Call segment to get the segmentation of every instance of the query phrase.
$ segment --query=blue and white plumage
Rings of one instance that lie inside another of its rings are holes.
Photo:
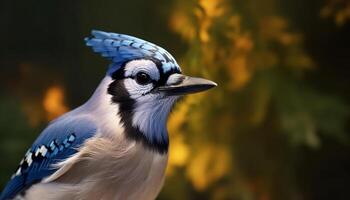
[[[93,47],[94,52],[99,53],[104,57],[109,58],[113,63],[108,71],[111,73],[118,69],[125,61],[125,59],[132,60],[144,58],[151,58],[156,59],[162,63],[162,69],[166,72],[173,70],[181,70],[176,61],[167,51],[160,47],[156,45],[138,38],[124,34],[108,33],[100,31],[92,31],[93,38],[86,38],[86,45]]]
[[[92,37],[85,39],[87,45],[91,46],[93,50],[110,59],[112,63],[106,75],[92,96],[86,103],[72,111],[65,114],[48,125],[25,155],[18,168],[0,196],[0,200],[15,199],[50,199],[54,200],[59,199],[155,199],[162,186],[168,155],[168,136],[166,125],[168,115],[179,96],[189,93],[199,92],[215,86],[213,82],[203,79],[189,77],[181,74],[180,68],[173,57],[164,49],[146,41],[130,36],[99,31],[92,31]]]
[[[19,192],[24,188],[53,173],[56,170],[50,166],[60,160],[68,157],[76,152],[75,148],[79,147],[86,139],[91,137],[96,133],[96,128],[88,119],[81,119],[77,118],[66,122],[59,120],[55,123],[53,123],[46,129],[43,132],[40,136],[34,143],[30,149],[29,149],[20,163],[20,165],[13,176],[11,180],[3,192],[2,197],[10,196],[10,197]]]

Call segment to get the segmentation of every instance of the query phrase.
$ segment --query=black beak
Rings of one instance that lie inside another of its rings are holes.
[[[168,96],[181,95],[201,92],[217,86],[215,82],[201,78],[192,77],[183,75],[179,75],[179,81],[175,84],[163,86],[158,87],[158,91],[163,92]]]

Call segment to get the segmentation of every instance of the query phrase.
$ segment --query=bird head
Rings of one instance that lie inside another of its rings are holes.
[[[119,105],[118,115],[125,129],[126,136],[131,139],[142,142],[145,146],[162,153],[167,152],[168,146],[168,136],[166,126],[166,121],[171,110],[176,101],[183,95],[204,91],[216,86],[216,83],[209,80],[187,76],[182,74],[179,66],[171,54],[162,48],[156,45],[138,38],[122,34],[110,33],[99,31],[92,31],[92,37],[85,39],[87,46],[91,46],[94,51],[113,61],[107,72],[107,76],[111,76],[111,81],[109,84],[107,94],[111,95],[111,103]]]

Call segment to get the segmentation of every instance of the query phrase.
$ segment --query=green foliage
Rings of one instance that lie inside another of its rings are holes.
[[[235,5],[243,5],[246,1],[214,0],[216,1],[200,0],[185,4],[193,9],[183,9],[177,6],[171,19],[174,31],[181,35],[189,45],[188,53],[180,60],[185,71],[211,78],[218,82],[219,86],[212,91],[200,96],[191,97],[182,105],[188,109],[179,108],[170,122],[171,131],[181,134],[186,133],[185,140],[191,159],[176,168],[186,170],[186,176],[181,178],[170,175],[170,180],[182,185],[190,181],[193,187],[187,191],[187,199],[196,198],[200,199],[202,193],[208,193],[207,199],[295,199],[300,189],[296,184],[297,180],[295,168],[298,164],[295,159],[303,147],[318,149],[322,147],[322,138],[332,139],[340,143],[348,143],[345,127],[350,114],[348,106],[339,98],[314,89],[304,80],[310,70],[318,70],[315,62],[305,51],[301,34],[291,30],[287,19],[277,15],[276,1],[259,2],[250,1],[238,11]],[[175,165],[170,151],[170,165]],[[177,5],[185,5],[182,0],[177,0]],[[188,115],[185,120],[179,120]],[[172,152],[177,152],[175,146]],[[170,186],[166,185],[166,192]],[[174,146],[181,145],[175,142]]]
[[[17,166],[21,158],[24,154],[27,148],[30,146],[34,131],[28,124],[28,120],[24,116],[19,103],[18,100],[14,99],[8,97],[3,95],[4,96],[0,96],[0,113],[3,113],[0,116],[0,128],[1,132],[0,139],[0,160],[1,166],[0,175],[1,189],[4,185],[9,179],[11,174],[14,173]]]

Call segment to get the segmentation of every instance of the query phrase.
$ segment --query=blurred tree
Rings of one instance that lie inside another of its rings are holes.
[[[219,88],[209,93],[188,98],[177,109],[170,119],[169,127],[172,137],[169,165],[169,175],[171,180],[179,183],[166,186],[183,185],[189,180],[193,187],[187,189],[186,199],[203,199],[200,194],[207,193],[206,199],[295,199],[303,196],[296,184],[297,180],[295,169],[298,155],[301,147],[319,148],[322,143],[320,133],[342,142],[347,141],[344,127],[349,113],[348,108],[341,100],[325,94],[321,94],[306,84],[303,80],[305,72],[316,69],[317,65],[304,50],[302,35],[291,30],[287,20],[278,14],[275,0],[262,1],[198,0],[176,0],[174,7],[174,11],[170,21],[171,28],[178,33],[188,42],[189,50],[181,61],[181,66],[194,74],[201,74],[219,82]],[[186,171],[186,177],[179,177],[176,169]],[[179,148],[183,154],[175,153]],[[185,136],[185,132],[192,133]],[[184,194],[184,188],[180,188]]]
[[[327,0],[327,2],[323,8],[322,8],[320,13],[321,17],[326,18],[334,18],[335,23],[339,26],[341,26],[348,22],[350,19],[350,2],[346,0]]]

